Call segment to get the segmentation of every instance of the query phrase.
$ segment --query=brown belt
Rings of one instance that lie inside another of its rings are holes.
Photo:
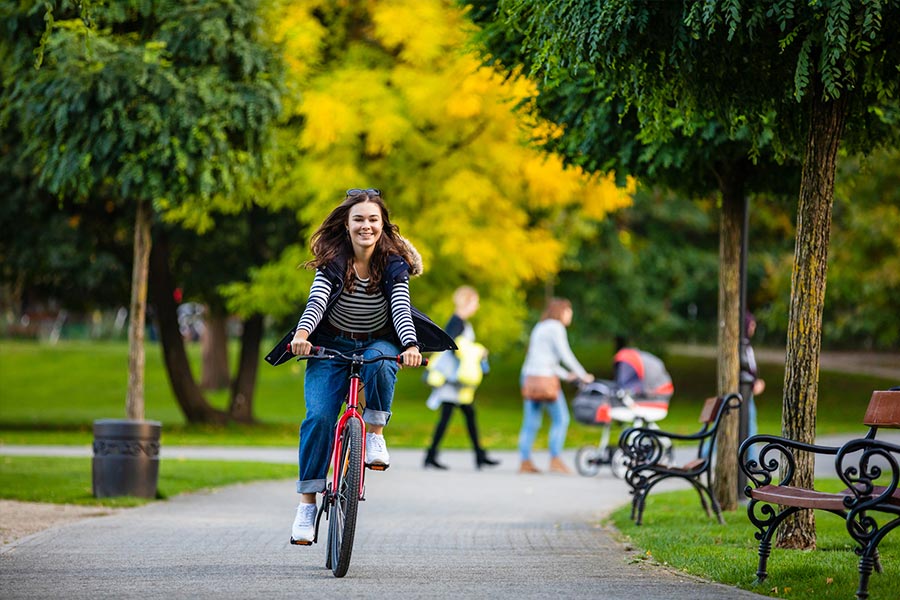
[[[343,330],[334,326],[329,321],[324,321],[319,328],[322,332],[332,336],[338,336],[357,341],[368,341],[375,338],[385,338],[390,336],[392,330],[389,326],[385,326],[375,331],[369,332],[355,332]]]

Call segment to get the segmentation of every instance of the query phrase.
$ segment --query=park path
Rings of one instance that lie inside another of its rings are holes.
[[[823,351],[820,355],[820,370],[854,374],[862,374],[894,379],[900,386],[900,353],[853,351]],[[717,357],[717,347],[709,345],[685,344],[672,344],[667,347],[670,352],[680,355],[713,358]],[[772,364],[785,364],[785,350],[780,348],[753,347],[758,362]]]
[[[762,596],[675,573],[642,559],[619,542],[599,522],[610,510],[628,501],[626,485],[605,471],[595,478],[545,474],[517,475],[515,454],[501,451],[502,465],[490,471],[475,471],[469,452],[446,452],[442,456],[452,468],[448,473],[422,469],[420,451],[395,450],[389,471],[369,474],[350,572],[338,581],[324,567],[324,543],[309,548],[291,546],[287,541],[296,498],[292,481],[262,482],[179,496],[167,501],[46,530],[0,548],[0,598],[67,598],[284,598],[297,596],[423,598],[654,598],[694,600],[758,598]],[[753,577],[753,558],[748,555],[748,577]]]

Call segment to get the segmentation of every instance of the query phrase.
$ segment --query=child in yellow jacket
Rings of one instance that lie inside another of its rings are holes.
[[[478,309],[480,300],[477,291],[469,286],[461,286],[453,294],[455,310],[445,329],[454,339],[459,349],[454,352],[445,352],[435,359],[429,369],[426,380],[433,389],[427,403],[430,408],[442,410],[434,432],[432,441],[423,463],[426,468],[446,469],[447,467],[437,461],[437,452],[454,408],[458,405],[466,420],[467,429],[475,451],[476,468],[480,469],[484,466],[496,466],[500,461],[488,457],[479,440],[474,405],[474,394],[483,377],[488,349],[475,341],[474,331],[468,320]]]

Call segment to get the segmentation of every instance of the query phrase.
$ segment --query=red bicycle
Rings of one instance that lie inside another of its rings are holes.
[[[317,512],[313,542],[317,544],[320,519],[324,513],[328,521],[326,567],[331,569],[335,577],[344,577],[349,567],[357,520],[358,502],[364,500],[365,482],[365,425],[358,407],[358,397],[361,386],[361,370],[364,365],[390,359],[402,365],[402,356],[386,355],[365,359],[362,354],[349,354],[321,347],[313,347],[313,355],[298,356],[297,360],[335,360],[345,362],[349,367],[350,383],[345,410],[336,423],[331,464],[331,476]],[[384,471],[387,466],[376,464],[368,466],[374,470]],[[427,365],[427,359],[423,359],[422,366]]]

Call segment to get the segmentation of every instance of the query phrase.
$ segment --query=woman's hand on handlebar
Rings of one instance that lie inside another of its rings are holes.
[[[295,334],[290,344],[292,353],[296,356],[310,355],[312,351],[312,345],[306,338],[307,332],[299,330]]]
[[[422,365],[422,357],[417,346],[411,346],[403,351],[400,356],[402,357],[402,366],[417,367]]]

